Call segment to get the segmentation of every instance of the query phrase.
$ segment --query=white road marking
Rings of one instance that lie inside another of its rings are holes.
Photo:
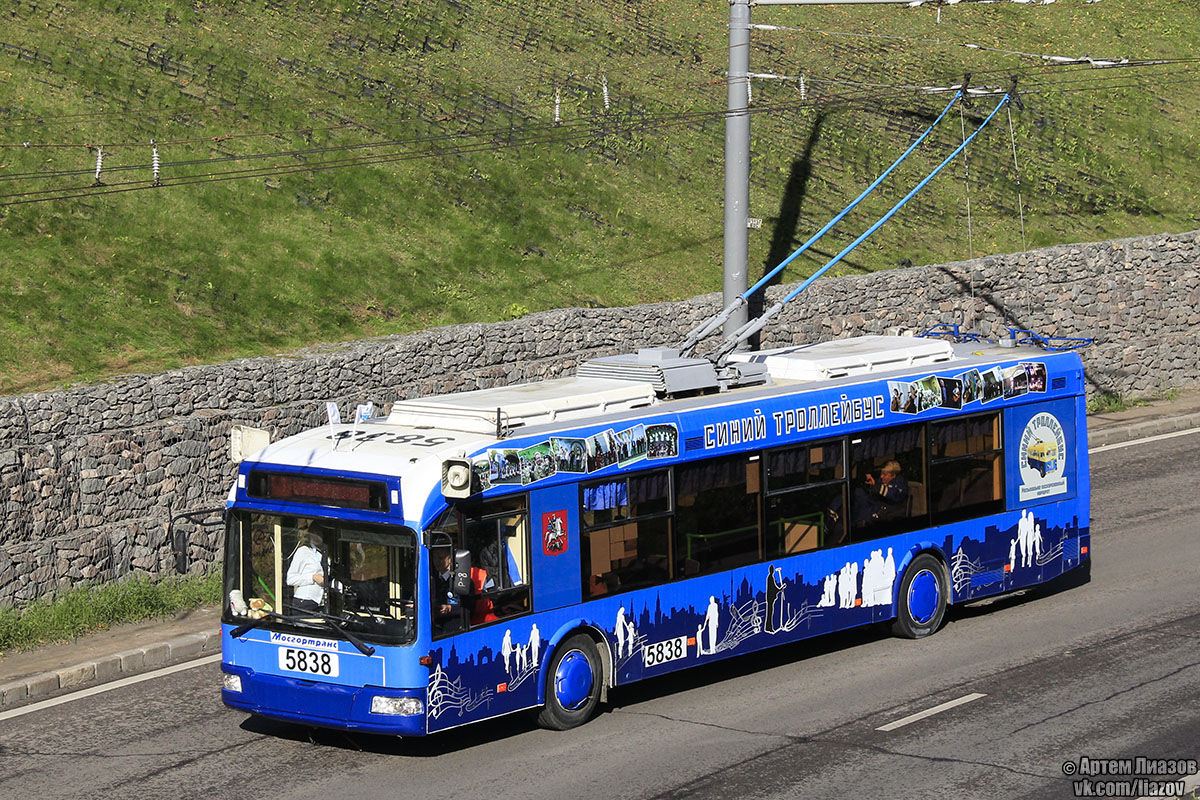
[[[968,703],[986,696],[982,693],[972,693],[911,715],[879,727],[875,730],[888,732],[937,714],[958,706]]]
[[[214,654],[206,657],[160,669],[152,672],[126,678],[86,689],[0,713],[0,721],[3,721],[109,691],[196,667],[217,662],[221,659],[221,654]]]
[[[1088,451],[1089,455],[1136,445],[1169,439],[1190,434],[1200,433],[1200,428],[1194,428],[1186,430],[1162,434],[1093,448]]]

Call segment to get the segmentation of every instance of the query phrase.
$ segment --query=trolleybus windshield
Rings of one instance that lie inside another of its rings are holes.
[[[341,630],[365,640],[389,644],[409,644],[415,635],[414,613],[417,555],[417,536],[407,528],[359,523],[351,521],[238,511],[232,514],[228,531],[225,585],[225,617],[235,624],[271,619],[273,625]]]

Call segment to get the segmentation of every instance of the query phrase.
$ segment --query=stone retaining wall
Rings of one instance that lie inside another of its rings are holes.
[[[323,347],[275,358],[249,359],[158,374],[126,376],[98,385],[0,399],[0,606],[23,603],[83,581],[109,581],[133,574],[168,574],[174,565],[167,530],[171,515],[220,506],[235,471],[228,457],[228,433],[234,423],[269,428],[275,440],[323,422],[323,401],[336,399],[344,410],[371,399],[378,407],[396,399],[524,381],[569,373],[580,359],[678,342],[694,324],[719,309],[720,296],[713,293],[679,302],[618,309],[569,309],[538,313],[512,322],[452,326],[415,334]],[[939,322],[958,322],[989,336],[1003,335],[1007,325],[1063,336],[1094,336],[1097,342],[1083,351],[1091,394],[1105,391],[1133,397],[1200,384],[1200,231],[1070,246],[820,281],[791,303],[763,333],[762,347],[901,330],[917,331]],[[192,571],[206,570],[219,556],[220,529],[187,524]],[[788,287],[770,290],[770,304]]]

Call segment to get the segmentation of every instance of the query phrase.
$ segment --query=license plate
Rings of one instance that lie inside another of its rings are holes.
[[[281,670],[332,677],[337,677],[339,673],[338,653],[320,652],[300,649],[281,647],[278,651],[279,666]]]
[[[676,660],[686,657],[688,638],[685,636],[645,645],[643,651],[644,663],[646,667],[650,667]]]

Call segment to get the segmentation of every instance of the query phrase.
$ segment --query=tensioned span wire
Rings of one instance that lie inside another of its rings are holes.
[[[277,166],[254,170],[242,170],[195,175],[163,180],[159,187],[147,180],[104,186],[75,186],[46,190],[0,195],[0,206],[59,199],[68,199],[130,190],[259,177],[382,163],[412,158],[431,157],[575,140],[587,138],[587,134],[572,133],[560,137],[548,135],[523,139],[515,137],[506,141],[455,148],[436,149],[419,153],[383,154],[377,157],[338,160],[301,166]],[[770,115],[810,108],[850,107],[869,100],[876,101],[890,94],[912,91],[910,86],[896,86],[885,92],[862,91],[782,103],[758,105],[745,110],[754,115]],[[612,126],[612,130],[664,130],[681,121],[685,124],[724,116],[728,111],[702,111],[643,117],[624,125]],[[1022,88],[1022,94],[1026,95],[1057,91],[1066,92],[1109,91],[1119,88],[1144,88],[1147,84],[1143,81],[1124,83],[1106,83],[1102,78],[1097,85],[1060,89],[1055,81],[1043,88]],[[255,159],[272,156],[287,157],[295,151],[283,151],[271,154],[253,154],[192,161],[196,164]],[[407,140],[393,140],[384,142],[334,146],[330,150],[360,149],[403,143]],[[477,138],[479,133],[463,132],[425,137],[432,141],[456,138]],[[56,172],[25,173],[22,178],[46,178],[60,174]],[[1166,81],[1171,85],[1194,83],[1200,77]],[[61,174],[91,174],[89,169],[65,170]],[[518,134],[528,128],[512,128],[505,131]],[[144,164],[115,169],[146,169]],[[1153,85],[1162,87],[1163,81],[1156,79]],[[173,166],[173,162],[164,162],[164,168]]]

